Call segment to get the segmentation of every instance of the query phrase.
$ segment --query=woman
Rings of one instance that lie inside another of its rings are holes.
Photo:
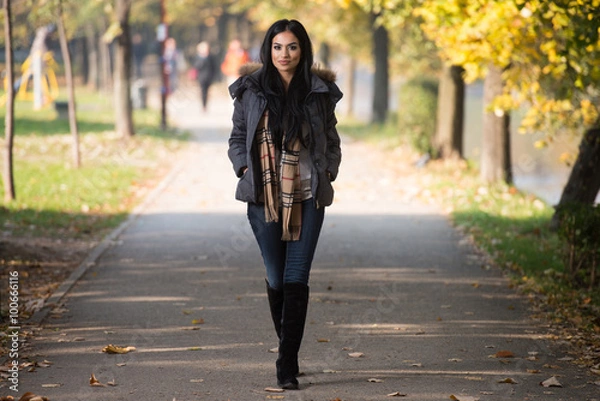
[[[334,192],[331,183],[336,177],[341,159],[340,140],[336,128],[335,105],[343,95],[335,83],[335,74],[330,71],[314,68],[311,42],[304,27],[296,20],[281,20],[274,23],[266,33],[261,49],[261,64],[246,65],[241,72],[241,77],[228,88],[234,100],[233,127],[229,142],[228,154],[239,180],[236,192],[236,199],[246,202],[248,218],[261,251],[266,269],[268,298],[272,317],[279,340],[279,355],[276,363],[278,385],[285,389],[298,389],[298,354],[304,329],[309,295],[309,274],[324,216],[324,208],[332,203]]]

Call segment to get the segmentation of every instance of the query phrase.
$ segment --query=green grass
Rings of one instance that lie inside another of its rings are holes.
[[[396,124],[396,115],[390,115],[387,122],[383,124],[371,124],[349,118],[341,119],[337,127],[338,131],[351,138],[371,143],[375,143],[384,144],[391,147],[399,146],[408,143],[408,138],[400,132]]]
[[[434,163],[427,169],[429,188],[434,199],[448,209],[456,226],[474,238],[477,244],[490,254],[497,264],[514,272],[517,279],[526,280],[530,277],[541,276],[552,270],[560,272],[564,271],[564,264],[559,251],[562,245],[556,233],[550,230],[549,225],[554,209],[532,195],[524,193],[511,186],[503,184],[485,185],[479,179],[477,169],[467,163]]]
[[[33,110],[30,102],[17,102],[15,106],[15,133],[13,153],[16,200],[5,204],[0,210],[0,226],[3,231],[11,235],[78,237],[86,235],[99,236],[123,221],[147,189],[148,185],[164,174],[175,158],[175,153],[183,147],[188,135],[159,129],[160,114],[152,110],[135,110],[134,115],[136,134],[133,138],[125,139],[116,136],[114,129],[112,103],[110,96],[81,89],[76,93],[81,164],[79,169],[73,168],[72,157],[72,138],[67,120],[58,119],[52,106],[38,111]],[[4,119],[5,108],[0,111],[0,118]],[[3,185],[0,189],[0,196],[4,197]]]
[[[600,309],[600,289],[590,290],[575,287],[567,278],[563,253],[564,245],[556,233],[549,228],[554,208],[532,195],[505,184],[488,185],[479,180],[479,170],[475,164],[467,161],[434,161],[418,172],[423,188],[422,197],[424,201],[435,203],[449,212],[453,223],[481,249],[488,255],[490,264],[500,266],[510,277],[513,284],[538,301],[554,321],[586,330],[590,333],[600,332],[600,321],[597,316]],[[396,138],[390,137],[394,135],[393,124],[386,124],[382,130],[379,126],[342,122],[339,126],[339,131],[358,140],[383,143],[385,149],[390,149],[389,144],[407,144],[396,132]]]

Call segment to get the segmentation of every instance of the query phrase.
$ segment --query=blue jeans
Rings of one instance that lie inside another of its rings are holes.
[[[284,283],[301,283],[307,285],[312,262],[324,218],[324,207],[317,209],[312,198],[302,202],[302,223],[300,239],[296,241],[282,241],[282,222],[265,222],[264,204],[248,203],[247,215],[260,249],[266,269],[267,279],[270,287],[276,290],[281,290]]]

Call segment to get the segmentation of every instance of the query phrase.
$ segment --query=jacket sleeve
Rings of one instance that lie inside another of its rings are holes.
[[[234,110],[232,119],[233,125],[232,131],[229,140],[229,144],[228,155],[234,170],[237,177],[241,177],[245,168],[247,167],[247,135],[245,115],[244,105],[240,98],[236,98],[234,102]]]
[[[326,127],[327,147],[328,169],[331,181],[335,180],[338,174],[339,166],[341,162],[341,155],[340,138],[336,128],[337,120],[335,113],[335,101],[332,99],[327,102],[326,113]]]

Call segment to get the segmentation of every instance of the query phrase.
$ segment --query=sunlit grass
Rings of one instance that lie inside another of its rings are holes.
[[[187,135],[161,130],[159,113],[153,110],[135,110],[134,115],[136,134],[133,138],[126,139],[118,137],[114,131],[114,112],[110,95],[96,93],[82,89],[77,92],[77,111],[81,161],[80,169],[73,168],[73,141],[67,120],[59,119],[52,106],[38,111],[34,110],[30,102],[17,102],[15,109],[15,133],[13,154],[16,200],[5,204],[0,210],[0,227],[6,235],[55,235],[75,237],[85,234],[98,235],[122,222],[148,188],[148,184],[165,173],[174,158],[174,154],[184,145]],[[0,118],[4,119],[5,108],[1,110]],[[0,196],[4,197],[3,186],[0,190]]]
[[[546,311],[553,320],[561,324],[589,330],[592,335],[600,330],[597,318],[600,305],[600,289],[591,290],[576,287],[567,278],[565,262],[564,244],[556,232],[550,229],[550,222],[554,213],[554,208],[532,195],[505,184],[486,185],[479,178],[478,169],[466,162],[448,162],[434,161],[425,169],[424,178],[427,188],[427,197],[448,210],[455,225],[473,240],[475,244],[489,255],[492,263],[501,267],[510,275],[512,282],[525,292],[535,295],[543,305],[549,306]]]
[[[433,161],[426,170],[429,196],[437,203],[441,204],[449,211],[455,224],[466,233],[471,235],[479,246],[486,250],[498,264],[518,274],[522,278],[544,274],[547,270],[563,271],[564,267],[560,251],[561,244],[555,232],[551,231],[549,225],[554,209],[533,195],[522,192],[514,187],[504,184],[486,185],[479,178],[477,169],[465,162],[443,162]]]
[[[511,185],[503,184],[489,185],[480,180],[478,166],[468,161],[444,161],[434,160],[415,172],[422,187],[421,200],[437,205],[448,212],[453,224],[479,248],[485,252],[488,266],[499,266],[508,274],[513,285],[541,300],[542,304],[550,306],[547,311],[555,321],[589,329],[592,333],[600,329],[597,319],[597,312],[600,307],[600,291],[577,288],[567,279],[563,250],[565,245],[549,227],[555,209],[533,195],[519,190]],[[393,143],[407,144],[402,138],[390,139],[394,129],[387,127],[382,130],[376,126],[365,124],[348,124],[341,122],[340,132],[358,140],[380,143],[384,149],[391,149]]]
[[[341,118],[336,128],[340,134],[354,139],[372,143],[382,144],[391,147],[406,145],[410,139],[399,131],[395,122],[396,118],[393,114],[385,124],[372,124],[349,118]]]

